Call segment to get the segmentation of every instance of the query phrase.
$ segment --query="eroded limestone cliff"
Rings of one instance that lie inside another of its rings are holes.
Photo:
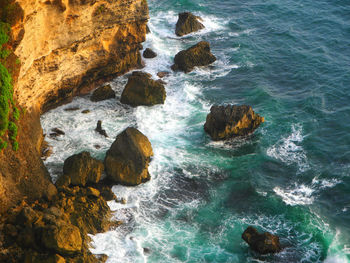
[[[49,198],[56,191],[40,158],[40,153],[43,137],[39,119],[40,114],[69,101],[76,95],[86,93],[105,80],[127,72],[131,69],[141,67],[141,56],[139,51],[146,35],[146,25],[148,18],[148,8],[146,0],[6,0],[11,3],[11,8],[1,10],[3,17],[5,12],[7,21],[11,26],[11,35],[10,46],[20,61],[21,67],[14,85],[15,98],[17,102],[25,111],[21,116],[18,135],[19,149],[16,153],[10,147],[0,153],[0,214],[23,199],[33,200],[43,197]]]

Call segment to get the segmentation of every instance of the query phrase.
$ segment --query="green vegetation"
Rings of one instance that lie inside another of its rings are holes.
[[[17,137],[18,131],[17,125],[14,123],[19,120],[20,113],[13,99],[13,93],[12,78],[6,66],[6,60],[10,54],[12,52],[3,46],[9,41],[8,33],[10,32],[10,26],[4,22],[0,22],[0,137],[0,150],[7,148],[6,135],[7,135],[12,145],[13,150],[17,151],[18,147]]]

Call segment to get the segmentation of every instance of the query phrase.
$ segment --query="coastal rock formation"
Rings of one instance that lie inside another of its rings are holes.
[[[270,233],[266,232],[261,234],[253,227],[249,226],[244,232],[242,235],[242,239],[249,244],[250,247],[254,250],[261,254],[276,253],[281,251],[282,249],[279,241],[279,237]]]
[[[89,152],[82,152],[71,156],[65,160],[63,170],[63,174],[56,183],[57,186],[61,186],[63,185],[67,186],[71,184],[71,185],[75,185],[84,186],[89,183],[98,183],[101,177],[102,173],[104,169],[104,166],[102,162],[91,157]]]
[[[149,180],[150,176],[148,170],[150,159],[153,155],[153,152],[151,144],[147,137],[135,128],[129,127],[120,134],[119,134],[109,150],[107,152],[104,163],[107,175],[108,178],[118,183],[126,185],[137,185]]]
[[[138,71],[134,71],[131,76],[130,76],[121,96],[121,102],[135,107],[140,105],[151,106],[157,104],[163,104],[165,100],[166,96],[166,92],[163,84],[158,81],[153,80],[150,74],[143,72]]]
[[[210,47],[209,43],[205,41],[202,41],[186,50],[181,51],[177,53],[174,59],[174,65],[171,67],[173,71],[179,70],[183,71],[186,73],[190,72],[197,66],[206,66],[216,61],[216,57],[210,52]]]
[[[96,89],[92,94],[90,99],[92,100],[90,101],[96,102],[105,100],[113,98],[115,98],[115,93],[111,87],[110,85],[106,85]]]
[[[157,55],[152,49],[148,48],[147,47],[143,53],[144,58],[155,58]]]
[[[187,12],[182,12],[184,13],[179,13],[179,17],[177,22],[175,32],[177,36],[181,36],[194,32],[198,31],[204,28],[205,28],[203,24],[198,21],[199,20],[201,20],[201,18],[192,14],[193,13]]]
[[[237,136],[242,136],[247,135],[253,132],[260,124],[264,122],[264,118],[260,116],[254,112],[251,106],[245,105],[238,106],[236,105],[231,105],[221,106],[215,105],[211,107],[210,112],[207,116],[206,121],[204,126],[204,130],[210,135],[213,140],[223,140],[231,138]]]
[[[108,137],[106,130],[102,129],[102,121],[100,120],[98,120],[97,124],[97,128],[96,126],[95,131],[102,135],[102,136],[107,137]]]

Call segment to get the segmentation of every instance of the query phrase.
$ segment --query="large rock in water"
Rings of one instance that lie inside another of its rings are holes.
[[[102,162],[91,157],[89,152],[82,152],[71,156],[65,160],[63,170],[63,174],[56,183],[57,186],[63,186],[63,185],[67,186],[71,184],[76,185],[84,186],[89,183],[96,183],[100,180],[102,173],[104,169],[104,166]]]
[[[264,118],[260,116],[254,112],[251,106],[245,105],[238,106],[236,105],[231,105],[221,106],[215,105],[211,107],[210,112],[207,116],[205,125],[204,126],[204,130],[210,135],[213,140],[223,140],[231,138],[231,137],[248,135],[254,131],[260,124],[264,122]]]
[[[202,41],[186,50],[181,51],[177,53],[174,59],[174,65],[171,67],[173,71],[179,70],[183,71],[186,73],[190,72],[197,66],[206,66],[216,61],[216,57],[210,52],[210,47],[209,43],[205,41]]]
[[[115,93],[111,87],[110,85],[106,85],[96,89],[93,93],[91,97],[91,101],[96,102],[113,98],[115,98]]]
[[[242,239],[249,244],[250,247],[254,250],[261,254],[276,253],[281,251],[282,249],[279,241],[279,237],[270,233],[266,232],[261,234],[253,227],[249,226],[244,232],[242,235]]]
[[[140,105],[151,106],[157,104],[163,104],[165,100],[166,96],[166,92],[163,84],[158,81],[151,79],[151,75],[147,73],[138,71],[134,71],[131,76],[130,76],[121,96],[121,102],[135,107]]]
[[[199,18],[200,20],[200,17],[198,17],[189,12],[182,12],[184,13],[179,13],[179,17],[176,25],[176,29],[175,32],[177,36],[181,36],[194,32],[198,31],[204,28],[205,28],[203,24],[198,21]]]
[[[129,127],[120,134],[119,134],[109,150],[107,151],[105,159],[105,167],[107,175],[109,178],[118,183],[126,185],[137,185],[147,181],[151,178],[148,171],[148,167],[151,156],[153,156],[153,152],[151,144],[147,137],[140,132],[136,128]]]

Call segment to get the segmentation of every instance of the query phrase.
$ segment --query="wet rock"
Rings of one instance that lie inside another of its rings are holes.
[[[151,33],[150,29],[148,25],[146,25],[146,34],[147,34]]]
[[[192,14],[193,13],[187,12],[182,12],[184,13],[179,13],[179,17],[176,26],[175,32],[177,36],[181,36],[194,32],[198,31],[206,27],[201,23],[197,20],[201,20],[201,18]]]
[[[177,53],[174,59],[174,64],[171,68],[175,71],[180,70],[180,71],[184,71],[186,73],[190,72],[197,66],[206,66],[216,61],[216,57],[210,52],[210,47],[209,43],[205,41],[202,41],[186,50],[181,51]]]
[[[82,239],[80,233],[79,228],[73,225],[69,224],[62,224],[58,226],[52,226],[45,229],[42,236],[42,241],[46,248],[51,249],[62,255],[69,255],[74,254],[81,251],[82,247]]]
[[[30,207],[24,207],[21,211],[17,217],[16,222],[17,224],[22,225],[27,224],[31,224],[37,220],[38,218],[38,214]]]
[[[162,72],[158,72],[157,75],[159,78],[163,78],[169,75],[171,73],[166,71],[160,71]]]
[[[106,85],[96,89],[93,93],[91,97],[91,101],[96,102],[105,100],[113,98],[115,98],[115,93],[111,87],[110,85]]]
[[[157,104],[163,104],[165,100],[166,96],[166,92],[163,84],[160,83],[152,79],[150,74],[143,72],[138,71],[134,71],[131,76],[130,76],[121,96],[121,102],[133,106],[138,106],[142,105],[149,106]]]
[[[81,109],[78,107],[67,107],[69,108],[65,108],[64,111],[75,111]]]
[[[221,106],[215,105],[211,107],[210,112],[207,116],[205,125],[204,126],[204,130],[210,135],[213,140],[223,140],[238,136],[244,136],[249,134],[253,132],[260,124],[264,122],[264,118],[260,116],[254,112],[251,106],[245,105],[238,106],[236,105],[231,105]]]
[[[90,110],[86,109],[87,110],[84,110],[80,113],[86,114],[90,113]]]
[[[154,51],[149,48],[148,49],[147,47],[143,53],[143,57],[146,58],[155,58],[157,55]]]
[[[106,134],[106,130],[102,129],[102,121],[100,120],[98,120],[97,124],[97,128],[96,126],[95,131],[102,135],[102,136],[107,137],[108,137],[107,132]]]
[[[137,185],[147,181],[150,179],[148,168],[151,156],[153,156],[153,152],[151,144],[146,136],[134,128],[129,127],[119,134],[109,150],[107,152],[105,159],[105,167],[108,178],[114,181],[114,182],[126,185]]]
[[[44,140],[42,143],[41,148],[41,156],[42,160],[46,160],[49,156],[51,156],[53,147],[51,146]]]
[[[52,131],[52,133],[50,133],[50,137],[54,137],[53,138],[60,136],[65,135],[65,132],[58,128],[54,128],[50,131]]]
[[[83,152],[73,155],[66,159],[64,163],[62,179],[60,177],[56,184],[60,186],[65,185],[70,185],[68,184],[84,186],[88,183],[96,183],[100,180],[104,167],[102,162],[91,157],[89,152]]]
[[[270,233],[266,232],[264,233],[260,233],[253,227],[249,226],[244,232],[242,235],[242,239],[249,244],[250,247],[254,250],[261,254],[276,253],[281,251],[282,249],[279,241],[279,237]]]

